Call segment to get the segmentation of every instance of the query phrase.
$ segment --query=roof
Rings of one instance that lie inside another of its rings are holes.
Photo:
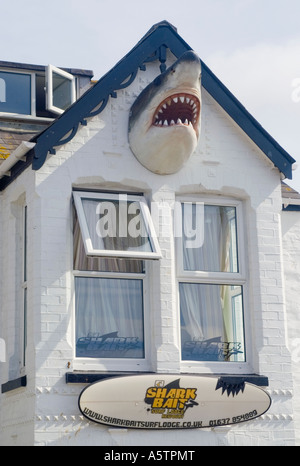
[[[283,210],[286,211],[300,211],[300,193],[288,185],[284,182],[282,182],[281,185],[282,200],[283,206]]]
[[[30,120],[25,117],[22,119],[19,114],[18,119],[16,119],[7,115],[5,116],[1,115],[0,128],[0,165],[8,158],[21,143],[23,141],[28,141],[36,135],[41,133],[53,120],[53,118],[41,118],[37,117]],[[43,65],[36,65],[25,63],[2,61],[0,60],[0,70],[17,71],[25,71],[39,75],[46,73],[47,66]],[[82,78],[87,78],[91,79],[93,76],[93,71],[89,70],[73,68],[61,68],[61,70],[65,71],[74,76]]]
[[[45,65],[37,65],[25,63],[12,62],[6,61],[1,61],[0,59],[0,68],[15,69],[27,70],[28,71],[45,73],[47,66]],[[74,68],[65,68],[61,67],[61,69],[73,75],[78,76],[82,76],[93,77],[93,71],[91,70],[80,69]]]
[[[5,129],[0,128],[0,165],[2,161],[9,157],[10,154],[19,146],[22,141],[28,141],[32,138],[35,133],[34,131],[14,131],[9,128]]]
[[[160,68],[163,73],[166,67],[166,53],[168,48],[178,59],[185,51],[193,49],[178,35],[176,28],[166,21],[162,21],[151,28],[135,47],[90,89],[60,116],[46,129],[32,139],[36,144],[33,150],[28,154],[26,162],[17,162],[23,165],[23,169],[31,163],[33,169],[37,170],[42,167],[48,154],[54,154],[57,147],[68,142],[75,136],[80,125],[86,125],[89,118],[101,113],[105,107],[110,97],[116,99],[118,90],[128,87],[134,80],[139,69],[145,70],[148,62],[156,60],[161,62]],[[202,85],[208,92],[273,163],[287,178],[292,178],[292,165],[295,161],[263,128],[250,114],[202,61]],[[0,180],[0,190],[4,188],[3,183],[9,184],[9,180],[2,180],[2,186]],[[16,173],[20,172],[22,166],[16,167]]]
[[[49,121],[41,122],[27,122],[23,120],[17,121],[10,121],[9,123],[5,120],[0,122],[0,166],[14,151],[23,141],[30,141],[36,134],[41,133],[41,131],[45,129],[45,127],[49,125]]]

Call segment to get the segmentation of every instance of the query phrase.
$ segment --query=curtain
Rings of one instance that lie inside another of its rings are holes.
[[[180,283],[181,340],[182,344],[182,359],[209,360],[232,359],[231,349],[235,344],[243,346],[243,327],[236,325],[235,309],[239,308],[239,323],[241,320],[242,306],[235,306],[237,299],[241,299],[242,292],[241,287],[235,287],[230,285],[193,283]],[[187,242],[184,233],[188,228],[187,221],[195,227],[196,215],[196,204],[192,211],[183,208],[183,265],[185,271],[226,272],[238,272],[237,257],[235,208],[209,205],[204,207],[204,231],[203,244],[195,248],[186,246]],[[193,218],[186,219],[188,212],[192,212]],[[236,300],[233,300],[233,291]]]
[[[76,321],[76,356],[81,357],[108,358],[144,358],[143,311],[143,289],[142,280],[90,277],[75,277]]]
[[[140,260],[86,256],[76,209],[74,209],[73,251],[74,255],[74,270],[85,271],[87,276],[75,276],[76,348],[76,356],[92,358],[144,358],[144,350],[143,279],[129,278],[132,273],[144,273],[144,262]],[[96,249],[104,249],[117,250],[121,249],[147,247],[148,238],[144,239],[123,237],[111,235],[103,238],[96,233],[96,223],[100,217],[96,215],[96,206],[100,203],[93,200],[83,204],[89,227],[92,243]],[[116,277],[93,277],[89,272],[114,272],[124,274],[124,278]],[[132,220],[130,216],[125,219],[126,223],[115,230],[118,232],[127,230],[128,222]],[[112,214],[110,226],[112,233],[116,226],[114,222],[116,217]],[[116,216],[123,222],[122,215]]]
[[[102,201],[91,199],[82,199],[82,203],[89,230],[90,236],[94,249],[98,249],[120,251],[135,251],[152,252],[151,246],[142,214],[139,202],[128,202],[124,200],[108,200]]]
[[[183,258],[184,270],[197,271],[220,272],[237,272],[236,248],[235,235],[235,208],[210,205],[204,205],[204,231],[203,244],[199,247],[185,247],[188,242],[184,232],[189,229],[188,224],[194,224],[196,229],[203,226],[196,226],[197,212],[195,203],[192,211],[183,204]],[[189,211],[193,216],[189,219]]]
[[[74,270],[87,271],[134,273],[143,273],[144,267],[144,262],[139,260],[100,257],[96,256],[88,256],[86,255],[83,242],[79,223],[76,211],[74,208],[73,215],[74,213],[73,244],[73,252]]]

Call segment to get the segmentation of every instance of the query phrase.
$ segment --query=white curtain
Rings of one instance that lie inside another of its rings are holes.
[[[211,360],[223,358],[218,349],[226,346],[227,343],[234,341],[237,337],[234,309],[234,302],[232,298],[232,290],[235,288],[235,295],[241,297],[241,287],[234,287],[229,285],[190,283],[180,283],[181,334],[182,352],[183,359],[194,359],[199,360],[211,357]],[[235,209],[231,207],[213,206],[205,206],[204,217],[204,240],[201,247],[193,248],[185,247],[186,242],[183,238],[183,265],[185,271],[228,272],[237,272],[237,259],[235,227]],[[187,222],[183,208],[183,222]],[[238,338],[243,338],[240,328]],[[223,357],[228,358],[228,352]],[[195,208],[192,215],[196,215]],[[202,343],[210,341],[206,344]]]
[[[90,236],[94,249],[130,251],[138,251],[151,252],[151,246],[147,232],[139,203],[135,201],[131,202],[120,200],[107,200],[101,201],[93,199],[82,199],[82,203],[89,230]]]
[[[86,271],[86,276],[75,276],[76,342],[76,356],[81,357],[104,358],[144,358],[143,288],[143,280],[130,278],[130,273],[144,273],[144,262],[139,260],[86,256],[78,219],[74,209],[74,270]],[[103,244],[102,238],[95,234],[91,241],[97,241],[96,248],[115,249],[122,242],[123,238],[109,238],[110,243],[109,247]],[[124,273],[124,278],[93,277],[89,271]],[[85,214],[90,216],[90,224],[95,226],[95,202],[91,201],[85,209]]]
[[[144,358],[143,309],[143,287],[142,280],[92,277],[75,277],[76,323],[77,356],[84,357],[105,358],[110,357],[131,357]]]
[[[73,246],[74,270],[87,271],[112,272],[137,273],[142,273],[144,268],[143,261],[127,259],[109,258],[91,256],[87,256],[85,253],[80,227],[77,215],[74,208],[74,218],[73,241]],[[97,241],[101,241],[100,237]]]
[[[237,272],[237,266],[236,255],[232,253],[236,250],[236,244],[232,241],[235,228],[235,209],[232,207],[226,207],[210,205],[204,205],[204,233],[203,244],[199,247],[186,247],[187,240],[184,236],[184,232],[188,229],[187,225],[183,229],[183,262],[185,270],[196,271],[223,272]],[[196,228],[196,222],[197,216],[196,205],[193,205],[193,210],[188,212],[192,212],[193,219],[187,218],[186,209],[183,203],[183,222],[185,226],[187,223],[194,223]]]

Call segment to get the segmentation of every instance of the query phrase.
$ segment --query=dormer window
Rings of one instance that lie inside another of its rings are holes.
[[[44,67],[32,67],[25,65],[24,69],[20,68],[10,67],[0,68],[0,114],[19,116],[45,117],[52,118],[64,112],[76,99],[76,77],[72,74],[51,65]]]

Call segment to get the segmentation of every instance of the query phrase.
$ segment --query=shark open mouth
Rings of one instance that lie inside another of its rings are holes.
[[[177,125],[185,125],[187,126],[192,125],[195,131],[197,132],[197,126],[200,113],[200,102],[197,96],[185,93],[178,93],[170,96],[160,103],[155,112],[152,124],[159,127],[163,127]]]
[[[201,105],[201,60],[191,49],[184,53],[165,71],[159,75],[141,91],[130,108],[128,126],[128,140],[131,151],[142,165],[155,174],[164,175],[177,173],[186,163],[197,147],[200,135]]]

